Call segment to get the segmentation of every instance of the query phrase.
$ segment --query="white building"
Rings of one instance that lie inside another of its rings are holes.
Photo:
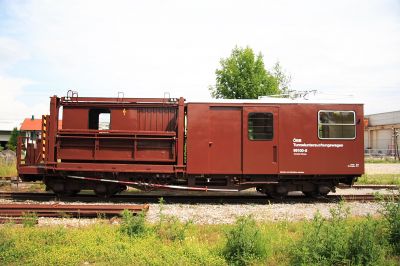
[[[369,115],[365,116],[366,121],[366,125],[364,133],[364,143],[366,154],[374,155],[391,156],[398,156],[399,149],[400,143],[400,111],[389,112]]]

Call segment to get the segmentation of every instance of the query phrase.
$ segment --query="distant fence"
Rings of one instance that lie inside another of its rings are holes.
[[[394,149],[365,149],[364,152],[365,156],[368,157],[386,157],[399,158],[399,151]]]

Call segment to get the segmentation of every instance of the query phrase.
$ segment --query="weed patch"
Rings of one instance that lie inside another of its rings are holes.
[[[347,217],[348,211],[345,205],[341,204],[330,211],[332,218],[326,219],[317,214],[313,221],[289,222],[291,221],[257,223],[250,217],[240,217],[234,225],[219,224],[215,225],[201,225],[180,223],[176,217],[162,215],[161,223],[151,224],[145,222],[144,217],[136,216],[127,213],[119,226],[101,223],[80,227],[66,228],[53,226],[47,227],[25,227],[18,225],[0,225],[0,265],[81,265],[85,264],[104,265],[305,265],[398,265],[398,258],[391,247],[396,242],[395,225],[397,212],[391,204],[387,212],[388,218],[377,219],[372,217],[352,219]],[[389,234],[393,235],[389,243]]]
[[[155,227],[155,231],[160,238],[172,241],[183,241],[185,238],[187,230],[191,222],[184,223],[180,222],[178,218],[175,216],[166,215],[163,213],[164,209],[164,199],[161,197],[159,200],[159,222]]]
[[[24,227],[31,227],[35,226],[38,222],[38,217],[36,213],[32,212],[26,212],[28,213],[24,213],[22,217],[22,223]]]
[[[16,163],[6,163],[4,160],[0,159],[0,177],[8,177],[17,176],[17,174]]]
[[[342,202],[337,207],[330,210],[331,214],[331,219],[323,219],[319,213],[315,215],[314,220],[305,227],[302,238],[293,245],[291,251],[292,259],[291,264],[296,265],[376,265],[383,262],[387,253],[387,247],[383,228],[381,222],[372,220],[370,217],[363,221],[353,225],[348,218],[349,211]]]
[[[381,223],[378,221],[374,221],[370,216],[366,220],[362,221],[354,226],[354,228],[349,236],[348,243],[348,256],[350,261],[352,265],[380,265],[383,261],[387,251],[387,243],[383,230]]]
[[[400,175],[396,174],[375,174],[371,175],[365,174],[358,179],[357,184],[368,184],[395,185],[400,185]]]
[[[160,238],[172,241],[182,241],[184,240],[186,236],[186,232],[191,223],[191,222],[184,223],[180,222],[176,216],[167,216],[163,215],[159,223],[156,227],[156,231],[158,235]]]
[[[384,202],[383,203],[383,215],[387,223],[388,229],[388,240],[392,247],[396,255],[400,256],[400,199],[396,201]]]
[[[7,261],[13,259],[15,254],[14,255],[15,244],[14,240],[9,237],[8,234],[2,231],[0,231],[0,264],[2,264],[2,262]]]
[[[235,265],[246,265],[253,260],[258,259],[265,258],[267,254],[265,239],[261,233],[259,228],[253,218],[249,216],[238,217],[234,227],[226,233],[227,240],[226,244],[223,250],[223,254],[227,261]]]
[[[377,163],[375,164],[384,163],[400,163],[400,160],[396,159],[392,157],[380,157],[382,158],[376,157],[377,158],[371,157],[366,157],[365,159],[365,163]]]
[[[145,234],[148,230],[145,224],[145,215],[143,211],[136,215],[135,215],[130,211],[125,209],[122,213],[122,219],[120,229],[121,232],[131,237],[141,236],[141,235]]]

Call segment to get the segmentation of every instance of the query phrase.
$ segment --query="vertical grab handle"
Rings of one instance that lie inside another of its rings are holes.
[[[275,162],[277,162],[277,157],[278,159],[277,154],[277,147],[275,144],[273,147],[273,162],[277,163]]]

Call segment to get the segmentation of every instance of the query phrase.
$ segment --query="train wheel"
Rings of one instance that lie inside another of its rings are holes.
[[[272,187],[267,187],[266,190],[266,194],[270,197],[274,199],[278,199],[281,200],[287,197],[288,191],[287,187],[283,186],[274,186]]]
[[[305,196],[312,198],[317,198],[319,195],[320,194],[316,191],[302,191]]]
[[[57,196],[60,197],[70,197],[74,196],[80,192],[80,190],[68,190],[68,189],[60,192],[56,192]]]
[[[107,198],[113,195],[110,193],[109,193],[107,185],[103,183],[102,183],[95,185],[94,191],[97,196],[101,198]]]
[[[53,178],[49,179],[45,179],[46,191],[52,191],[59,197],[73,196],[80,192],[81,191],[81,187],[80,183],[72,182],[68,182],[65,180],[61,178]]]
[[[323,197],[327,196],[327,195],[331,190],[328,186],[322,185],[317,186],[314,190],[310,191],[302,191],[307,197],[316,198]]]
[[[103,198],[108,198],[114,195],[127,189],[127,187],[122,185],[112,184],[108,184],[100,183],[95,186],[94,191],[97,196]]]

